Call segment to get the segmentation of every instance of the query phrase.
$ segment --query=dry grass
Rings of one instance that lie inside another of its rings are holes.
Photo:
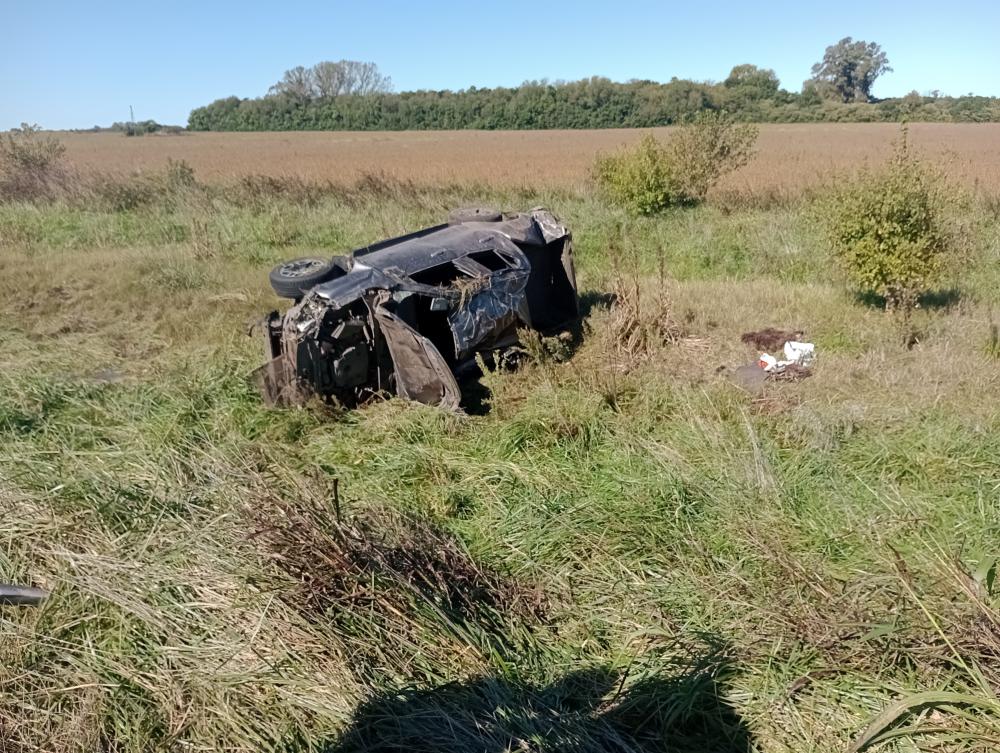
[[[163,168],[169,158],[185,160],[193,166],[200,180],[231,180],[258,174],[299,177],[316,181],[350,182],[366,174],[384,173],[396,178],[430,184],[477,182],[501,186],[577,188],[586,182],[596,154],[637,141],[646,130],[613,129],[568,131],[493,131],[220,133],[195,133],[127,139],[117,134],[61,133],[69,160],[82,170],[121,172]],[[895,124],[771,124],[762,126],[754,161],[726,179],[718,190],[728,192],[750,189],[754,194],[785,196],[815,184],[824,174],[886,157],[899,129]],[[932,158],[945,161],[955,178],[993,193],[1000,192],[1000,124],[920,124],[910,125],[911,143]],[[670,129],[652,129],[661,136]]]
[[[957,290],[913,316],[917,340],[905,348],[898,321],[846,292],[800,207],[696,208],[630,221],[583,193],[558,195],[554,207],[573,229],[587,316],[579,339],[483,377],[485,416],[460,416],[393,399],[341,414],[264,408],[245,377],[260,360],[260,344],[244,336],[248,322],[278,304],[265,282],[269,264],[317,248],[341,250],[439,220],[459,201],[518,207],[553,197],[364,180],[343,191],[257,178],[227,188],[190,183],[177,166],[124,187],[119,201],[0,204],[0,487],[0,579],[48,587],[53,594],[41,610],[0,610],[0,750],[131,753],[151,751],[602,750],[736,753],[846,750],[866,727],[897,733],[880,713],[900,708],[914,739],[945,752],[994,751],[1000,738],[997,552],[1000,427],[996,334],[1000,263],[1000,217],[985,203],[974,255],[947,282]],[[812,378],[747,393],[730,382],[729,371],[757,356],[740,334],[767,326],[801,330],[820,352]],[[252,134],[107,141],[110,150],[155,150],[205,166],[171,145],[287,137]],[[412,139],[504,139],[518,134],[412,134]],[[243,143],[245,170],[261,175],[279,160],[252,162]],[[960,694],[972,702],[949,705],[926,691]],[[287,139],[345,139],[352,134],[298,134]],[[878,753],[915,750],[890,740]]]

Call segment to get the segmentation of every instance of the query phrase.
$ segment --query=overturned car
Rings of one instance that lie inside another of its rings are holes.
[[[561,328],[578,317],[578,302],[570,231],[544,208],[511,215],[471,208],[452,212],[447,223],[380,242],[331,259],[309,258],[284,262],[273,269],[269,278],[276,294],[296,300],[285,313],[271,312],[263,322],[267,363],[255,372],[265,401],[273,405],[294,405],[316,397],[352,406],[375,394],[393,394],[431,405],[457,409],[461,398],[455,375],[474,367],[477,353],[488,357],[517,345],[519,328],[529,327],[543,332]]]

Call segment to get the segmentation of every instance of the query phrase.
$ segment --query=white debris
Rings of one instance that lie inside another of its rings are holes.
[[[775,370],[777,366],[777,360],[772,356],[762,352],[759,357],[759,364],[762,369],[769,372]]]
[[[786,341],[783,347],[785,359],[780,361],[768,353],[761,353],[759,357],[759,365],[764,371],[778,373],[784,371],[788,366],[793,365],[807,367],[815,360],[815,345],[811,343],[792,341]]]
[[[786,341],[783,347],[786,363],[794,363],[801,366],[807,366],[815,359],[815,345],[812,343],[793,341]]]

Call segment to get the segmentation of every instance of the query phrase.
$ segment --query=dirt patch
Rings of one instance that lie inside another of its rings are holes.
[[[781,349],[787,341],[800,341],[804,334],[801,330],[794,331],[777,329],[772,327],[768,327],[760,330],[747,332],[741,335],[741,341],[759,350],[767,352]]]

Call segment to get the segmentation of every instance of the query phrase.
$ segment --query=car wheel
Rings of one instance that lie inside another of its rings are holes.
[[[470,208],[460,208],[451,211],[448,216],[448,224],[452,225],[461,224],[467,222],[498,222],[502,220],[502,213],[496,209],[479,207],[472,207]]]
[[[300,298],[311,288],[334,277],[340,269],[332,259],[324,259],[313,257],[305,257],[284,262],[275,266],[269,274],[269,279],[274,292],[281,297],[295,299]]]

